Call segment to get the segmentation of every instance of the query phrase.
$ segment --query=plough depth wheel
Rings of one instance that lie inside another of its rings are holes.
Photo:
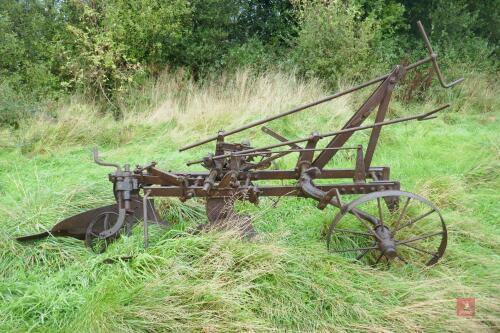
[[[447,230],[440,211],[430,201],[415,194],[401,191],[392,190],[376,192],[364,195],[342,207],[341,211],[336,215],[328,231],[327,238],[327,244],[330,251],[340,253],[352,259],[375,265],[394,260],[404,263],[410,263],[424,265],[433,265],[443,256],[447,243]],[[361,218],[364,214],[374,217],[372,222],[365,218]]]

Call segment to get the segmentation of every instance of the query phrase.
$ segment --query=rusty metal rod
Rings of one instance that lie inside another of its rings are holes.
[[[446,83],[444,77],[441,72],[438,64],[436,58],[437,60],[437,53],[434,52],[430,42],[421,21],[418,21],[417,24],[418,27],[421,35],[424,41],[426,47],[429,53],[430,57],[431,58],[433,67],[438,77],[440,83],[443,88],[449,88],[463,81],[464,79],[465,78],[460,78],[450,83]]]
[[[143,198],[143,213],[144,231],[143,229],[144,237],[144,249],[148,248],[149,244],[149,231],[148,226],[149,228],[148,221],[148,208],[147,203],[148,205],[148,199],[151,192],[151,190],[147,190],[144,195]]]
[[[327,147],[323,148],[308,149],[304,148],[284,150],[272,151],[257,151],[253,152],[245,153],[236,152],[231,154],[230,156],[256,156],[264,154],[278,154],[300,152],[313,151],[336,150],[354,150],[359,149],[356,147]],[[204,159],[201,159],[193,161],[187,162],[186,165],[188,166],[204,162]]]
[[[414,120],[425,120],[429,119],[427,117],[450,106],[450,104],[446,104],[442,106],[429,112],[413,116],[398,118],[393,120],[382,122],[375,123],[371,125],[349,128],[337,131],[321,134],[318,135],[321,139],[324,138],[344,133],[353,132],[367,129],[375,127],[393,124]],[[308,138],[303,138],[284,142],[264,147],[257,148],[239,151],[238,154],[251,153],[261,151],[263,150],[276,148],[293,144],[305,142],[311,139],[311,137],[306,137]],[[213,160],[216,160],[234,156],[234,154],[224,154],[222,155],[217,155],[212,157]]]
[[[359,149],[356,147],[327,147],[325,148],[306,149],[306,148],[284,150],[274,151],[261,151],[246,153],[240,154],[239,152],[235,152],[232,156],[251,156],[263,154],[267,154],[272,153],[270,154],[289,152],[301,152],[314,151],[335,150],[354,150]]]
[[[359,85],[312,102],[295,108],[290,110],[264,119],[253,122],[245,126],[226,132],[221,132],[216,135],[195,143],[186,146],[179,149],[180,152],[214,141],[221,137],[225,137],[254,127],[271,121],[312,107],[334,99],[356,91],[382,81],[389,77],[392,73],[388,73]],[[406,71],[412,69],[428,62],[433,61],[433,57],[427,57],[405,67]]]
[[[264,125],[261,129],[263,132],[282,142],[289,141],[289,140],[265,126]],[[297,145],[290,145],[290,147],[296,149],[300,149],[301,147]]]

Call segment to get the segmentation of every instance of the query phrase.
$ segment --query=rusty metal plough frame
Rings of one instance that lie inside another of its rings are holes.
[[[101,252],[122,232],[130,232],[132,224],[140,218],[144,221],[145,246],[148,244],[148,225],[153,222],[165,225],[154,208],[152,197],[176,197],[183,201],[199,197],[206,198],[209,226],[226,226],[236,218],[244,221],[240,226],[245,235],[252,236],[255,232],[249,218],[240,216],[233,211],[233,200],[247,200],[257,205],[259,197],[276,196],[291,196],[311,198],[318,201],[319,210],[331,205],[340,209],[329,228],[327,238],[328,244],[332,249],[334,236],[344,232],[364,236],[374,242],[368,246],[338,251],[355,253],[358,261],[372,251],[377,252],[375,264],[385,257],[387,261],[397,258],[406,263],[399,249],[404,246],[415,249],[417,253],[428,256],[424,263],[433,265],[443,255],[447,241],[446,227],[437,207],[425,199],[411,193],[400,191],[400,182],[390,179],[390,168],[386,166],[371,166],[382,126],[415,120],[420,121],[436,118],[435,114],[450,105],[445,105],[427,113],[390,120],[385,119],[394,88],[400,82],[407,72],[427,63],[431,63],[442,87],[449,88],[459,83],[462,79],[446,84],[437,62],[437,56],[433,50],[422,25],[417,23],[429,53],[428,57],[406,66],[398,65],[389,73],[354,87],[313,102],[230,131],[220,131],[214,136],[179,149],[183,151],[212,142],[216,145],[215,152],[187,165],[200,164],[207,168],[206,172],[168,172],[158,169],[155,162],[145,166],[138,166],[133,170],[127,164],[123,168],[116,164],[103,162],[94,149],[94,159],[97,164],[115,168],[114,172],[109,174],[116,200],[116,204],[95,209],[66,219],[50,230],[36,235],[20,237],[19,240],[38,239],[51,234],[57,236],[71,236],[84,240],[95,252]],[[248,142],[232,143],[225,141],[229,136],[351,93],[375,84],[379,84],[369,97],[340,130],[326,133],[313,133],[308,137],[290,140],[264,126],[261,130],[279,142],[264,147],[254,148]],[[436,232],[402,240],[396,237],[396,232],[405,227],[412,227],[432,214],[438,218],[439,228]],[[325,166],[334,158],[339,151],[349,149],[355,152],[355,167],[346,169],[329,169]],[[293,170],[271,170],[272,161],[293,153],[299,154]],[[367,129],[371,130],[366,150],[362,146],[348,147],[344,146],[354,133]],[[366,226],[364,231],[337,228],[338,223],[346,216],[353,216]],[[440,240],[434,252],[415,246],[413,242],[439,236]],[[381,199],[391,212],[398,211],[399,217],[393,226],[389,226],[382,215]],[[421,214],[415,218],[407,218],[410,202],[420,204],[430,208],[429,212]],[[377,202],[379,214],[372,214],[359,207],[368,202]],[[353,181],[315,184],[314,179],[349,179]],[[342,204],[341,195],[362,195],[349,204]],[[289,180],[295,183],[290,185],[270,185],[264,183],[271,180]],[[368,125],[362,125],[376,108],[375,123]],[[331,138],[326,146],[319,148],[318,141]]]

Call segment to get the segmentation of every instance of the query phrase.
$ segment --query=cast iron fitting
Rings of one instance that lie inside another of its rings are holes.
[[[375,228],[376,233],[379,237],[378,242],[378,246],[380,250],[386,257],[390,259],[394,259],[397,255],[396,246],[394,239],[390,231],[385,225],[380,225]]]

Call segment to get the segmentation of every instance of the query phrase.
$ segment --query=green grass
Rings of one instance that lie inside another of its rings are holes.
[[[218,129],[216,119],[221,119],[224,128],[234,128],[245,121],[307,101],[324,93],[318,83],[296,81],[280,74],[256,79],[241,78],[225,86],[187,87],[186,98],[179,102],[170,90],[181,89],[169,80],[142,92],[148,106],[132,105],[124,120],[116,121],[101,116],[88,104],[74,99],[47,116],[26,121],[18,131],[0,131],[0,332],[7,332],[229,332],[252,331],[330,332],[361,331],[389,332],[498,331],[500,327],[500,288],[499,171],[500,145],[497,101],[490,96],[488,105],[467,102],[469,85],[458,97],[459,106],[447,111],[438,120],[397,125],[384,129],[373,164],[391,166],[392,178],[400,180],[403,188],[428,198],[441,208],[448,226],[449,240],[445,256],[436,266],[429,268],[395,265],[387,269],[375,269],[350,262],[341,256],[327,253],[322,232],[337,212],[331,207],[319,212],[312,200],[295,198],[262,199],[258,209],[244,202],[238,209],[252,215],[259,235],[254,242],[242,241],[230,233],[207,233],[195,236],[185,233],[187,229],[205,221],[202,201],[192,201],[182,204],[175,199],[162,200],[159,204],[161,215],[174,224],[168,232],[152,227],[151,248],[143,250],[140,226],[130,238],[123,237],[103,255],[97,256],[85,249],[82,242],[69,238],[51,238],[27,246],[15,242],[13,237],[46,229],[65,217],[112,201],[111,188],[106,175],[111,170],[94,165],[90,157],[91,146],[98,144],[105,159],[121,163],[142,164],[156,158],[161,168],[183,170],[185,161],[199,157],[208,147],[184,154],[176,152],[176,147],[193,141],[187,134],[202,138]],[[352,111],[354,100],[343,100],[271,125],[292,138],[315,130],[324,131],[335,130]],[[458,297],[475,297],[477,306],[475,318],[456,317],[454,300]],[[390,118],[429,110],[435,105],[428,103],[409,106],[393,104]],[[103,259],[126,254],[135,255],[133,260],[106,264]],[[260,144],[271,142],[256,131],[249,131],[250,139]],[[366,139],[367,133],[352,138],[355,143]],[[348,165],[353,161],[347,157],[342,163]],[[291,159],[281,163],[289,168]],[[301,124],[308,128],[295,132]],[[190,124],[197,132],[190,133]]]

